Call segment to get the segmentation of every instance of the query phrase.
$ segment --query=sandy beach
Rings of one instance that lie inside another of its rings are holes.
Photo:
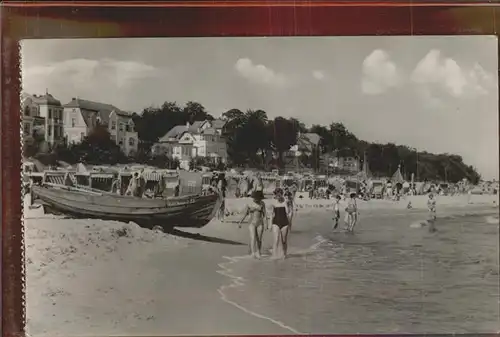
[[[214,220],[204,228],[177,230],[170,234],[142,229],[136,225],[95,220],[70,220],[43,214],[41,209],[25,210],[27,332],[33,336],[92,335],[257,334],[391,332],[494,332],[500,330],[498,307],[498,196],[476,195],[469,200],[468,196],[438,197],[438,232],[433,235],[425,230],[426,196],[414,196],[398,202],[375,200],[359,203],[361,221],[355,234],[331,233],[330,212],[331,200],[297,200],[298,211],[291,237],[291,255],[286,261],[254,261],[245,257],[248,252],[246,227],[239,229],[236,223],[245,205],[246,199],[227,200],[228,219],[224,223]],[[270,235],[266,232],[263,251],[268,251]],[[376,321],[372,311],[378,311],[385,320]],[[457,277],[465,288],[453,289]],[[326,269],[336,278],[330,279],[323,274]],[[356,314],[365,315],[363,320],[353,318]],[[446,296],[440,290],[451,287]],[[466,222],[476,227],[464,228]],[[425,262],[427,266],[420,268],[415,267]],[[406,209],[411,200],[412,208]],[[476,269],[469,272],[469,265]]]

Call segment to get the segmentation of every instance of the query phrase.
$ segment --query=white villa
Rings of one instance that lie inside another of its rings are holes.
[[[82,141],[95,126],[102,125],[107,127],[113,140],[118,144],[126,155],[132,155],[137,152],[138,146],[138,137],[132,117],[131,113],[123,111],[112,105],[77,98],[73,98],[70,102],[64,105],[64,133],[68,143],[77,143]]]
[[[63,108],[60,101],[56,99],[46,91],[45,95],[33,95],[26,93],[21,94],[21,110],[23,132],[23,136],[33,136],[36,131],[41,135],[43,135],[46,142],[51,145],[64,141]]]
[[[196,121],[191,126],[188,122],[186,125],[177,125],[170,130],[153,146],[152,150],[154,155],[164,154],[179,159],[181,167],[187,169],[189,165],[189,161],[195,157],[205,157],[212,158],[214,161],[227,162],[227,149],[226,142],[222,134],[222,129],[226,122],[220,119],[210,121]]]

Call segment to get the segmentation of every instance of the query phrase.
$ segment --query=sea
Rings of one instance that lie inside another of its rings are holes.
[[[362,215],[353,235],[339,229],[332,231],[331,213],[298,214],[290,238],[290,256],[284,260],[273,260],[268,257],[258,260],[245,257],[228,257],[220,266],[233,283],[220,289],[225,298],[240,308],[280,325],[295,333],[331,334],[341,333],[488,333],[500,331],[499,260],[499,239],[498,210],[490,209],[479,213],[439,217],[435,223],[437,232],[430,232],[426,223],[422,221],[422,213]],[[264,250],[269,250],[270,243],[265,243]]]

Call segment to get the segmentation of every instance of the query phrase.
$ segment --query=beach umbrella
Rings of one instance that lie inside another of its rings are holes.
[[[400,169],[400,165],[398,165],[398,167],[396,171],[393,175],[391,179],[391,181],[395,182],[396,183],[403,183],[404,181],[404,179],[401,173]]]

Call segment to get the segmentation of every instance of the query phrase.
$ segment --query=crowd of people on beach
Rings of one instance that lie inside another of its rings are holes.
[[[262,244],[263,236],[266,230],[271,230],[273,235],[272,254],[272,258],[286,258],[288,249],[288,238],[292,230],[293,219],[295,211],[295,205],[294,203],[296,190],[290,187],[278,188],[274,191],[274,196],[268,210],[264,201],[263,185],[259,180],[259,176],[256,174],[254,186],[251,191],[251,199],[246,206],[243,212],[243,216],[238,224],[240,228],[247,217],[250,217],[248,224],[250,243],[250,255],[255,258],[260,258],[262,255]],[[353,233],[358,220],[359,214],[357,200],[359,196],[357,193],[351,193],[344,197],[342,193],[346,191],[341,191],[333,196],[333,219],[332,230],[337,230],[341,221],[341,202],[344,198],[344,231],[347,233]],[[430,232],[436,232],[436,213],[437,203],[435,197],[435,193],[440,191],[432,187],[427,193],[428,197],[427,203],[427,207],[429,215],[428,223]],[[396,187],[395,193],[400,193]],[[409,203],[407,208],[411,208],[411,203]]]

